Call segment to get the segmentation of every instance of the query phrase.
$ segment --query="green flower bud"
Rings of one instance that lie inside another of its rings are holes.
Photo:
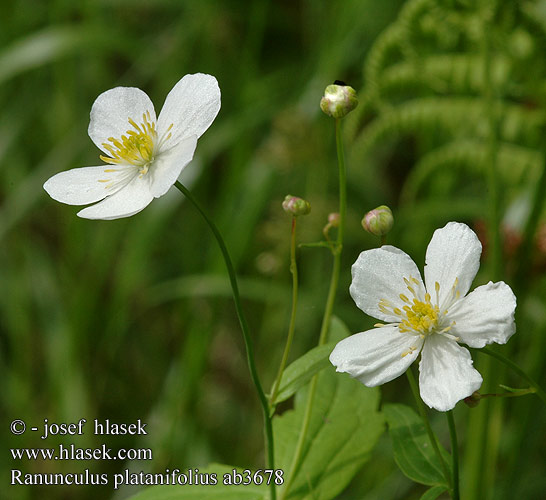
[[[291,195],[287,195],[282,203],[282,207],[285,212],[294,216],[305,215],[310,214],[311,207],[309,203],[301,198]]]
[[[391,230],[394,220],[391,209],[387,205],[382,205],[373,210],[369,211],[364,217],[361,222],[364,229],[370,233],[379,236],[384,236]]]
[[[357,106],[358,102],[355,90],[343,82],[336,80],[333,84],[326,87],[324,95],[320,102],[321,109],[324,113],[337,119],[345,116]]]

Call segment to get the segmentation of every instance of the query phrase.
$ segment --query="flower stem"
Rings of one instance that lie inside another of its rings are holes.
[[[247,321],[243,311],[239,293],[237,279],[233,264],[224,240],[215,224],[207,215],[201,206],[186,187],[178,181],[174,184],[194,206],[205,220],[215,237],[222,253],[228,273],[232,290],[235,306],[242,332],[245,345],[248,365],[251,377],[256,389],[263,410],[265,438],[269,469],[274,469],[274,448],[272,422],[269,413],[269,406],[256,369],[254,358],[252,342]],[[276,495],[275,484],[272,480],[270,484],[271,492],[271,500],[276,500]]]
[[[420,396],[418,387],[412,371],[411,367],[406,370],[406,374],[420,414],[422,418],[430,440],[434,450],[442,467],[443,473],[447,484],[451,487],[451,477],[449,471],[442,455],[441,454],[436,437],[430,425],[424,404]]]
[[[318,345],[323,345],[326,341],[338,285],[341,265],[341,256],[343,244],[345,220],[346,216],[346,170],[343,147],[341,129],[341,119],[336,119],[335,129],[339,176],[339,224],[336,243],[332,249],[333,257],[333,266],[329,290],[324,313],[320,332]]]
[[[295,323],[298,298],[298,272],[296,260],[296,217],[292,217],[292,222],[290,252],[290,271],[292,275],[292,307],[289,326],[287,339],[280,366],[269,400],[270,410],[271,415],[274,411],[275,403],[283,373],[285,368],[292,343],[295,329]]]
[[[336,242],[332,247],[333,264],[329,290],[319,336],[318,346],[326,343],[338,285],[341,265],[341,256],[343,244],[344,230],[346,211],[346,170],[341,130],[341,119],[336,119],[335,126],[336,146],[338,162],[339,180],[339,223]],[[311,381],[301,428],[296,447],[281,499],[284,500],[288,494],[291,486],[300,467],[304,444],[306,439],[311,418],[318,377],[318,375],[314,375]]]
[[[284,500],[287,496],[301,464],[301,460],[303,453],[303,448],[310,423],[312,410],[318,377],[315,374],[310,383],[310,387],[305,410],[302,422],[302,425],[288,474],[280,500]]]
[[[526,389],[520,389],[515,392],[494,393],[480,394],[475,398],[478,400],[488,398],[499,398],[514,397],[518,397],[537,393],[537,389],[535,387],[531,387]]]
[[[498,281],[502,273],[502,242],[500,229],[502,198],[500,177],[498,173],[498,153],[500,122],[498,90],[493,75],[492,66],[494,54],[494,18],[498,3],[493,0],[485,3],[482,14],[482,44],[481,48],[483,79],[482,95],[483,111],[486,122],[487,137],[486,162],[488,200],[488,252],[489,278],[493,281]],[[471,500],[482,499],[493,488],[497,469],[496,465],[500,436],[500,423],[502,419],[502,404],[498,400],[489,405],[483,405],[470,414],[465,465],[467,473],[464,486],[466,490],[463,496]],[[486,387],[495,387],[500,374],[492,370],[490,360],[485,360],[480,369]]]
[[[459,469],[458,446],[456,428],[454,420],[453,411],[451,410],[446,413],[449,428],[451,445],[452,465],[452,477],[453,485],[452,496],[453,500],[459,500],[460,496],[459,491]]]
[[[536,382],[529,376],[516,364],[509,359],[502,355],[488,348],[485,347],[479,350],[479,351],[499,360],[510,368],[523,378],[534,388],[535,392],[540,398],[546,404],[546,393],[540,386],[537,382]]]

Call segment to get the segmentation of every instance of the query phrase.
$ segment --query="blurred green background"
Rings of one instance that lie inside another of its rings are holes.
[[[263,464],[261,413],[250,379],[223,262],[211,234],[193,207],[174,189],[143,212],[123,221],[89,221],[76,218],[77,209],[50,200],[41,185],[52,174],[71,168],[99,164],[98,151],[87,135],[90,107],[99,93],[119,85],[143,88],[160,111],[165,95],[184,74],[200,72],[216,75],[223,94],[220,115],[199,142],[195,158],[182,177],[221,228],[237,268],[262,380],[268,390],[278,369],[288,323],[291,283],[288,265],[290,222],[280,203],[288,193],[309,199],[313,213],[300,222],[299,241],[319,241],[329,213],[337,210],[337,175],[333,123],[317,107],[325,86],[339,78],[358,90],[361,104],[345,123],[349,208],[341,281],[335,312],[355,332],[370,328],[374,321],[357,309],[348,295],[350,266],[360,252],[379,243],[360,228],[363,213],[383,203],[392,206],[396,221],[388,242],[406,250],[422,268],[426,246],[434,230],[451,220],[469,223],[479,234],[485,249],[475,286],[496,279],[509,282],[518,297],[517,334],[499,350],[544,382],[546,319],[546,232],[543,225],[546,80],[546,1],[383,0],[298,1],[54,0],[21,0],[4,6],[0,34],[0,282],[2,291],[0,345],[2,437],[4,448],[54,446],[60,442],[83,447],[151,447],[155,458],[136,469],[155,471],[201,467],[213,461],[257,468]],[[462,453],[462,498],[488,499],[541,498],[546,490],[545,408],[535,396],[482,402],[475,410],[460,403],[455,410]],[[11,468],[29,472],[73,472],[116,473],[129,465],[115,462],[14,461],[6,448],[0,458],[3,481],[0,496],[7,499],[124,498],[137,490],[112,491],[112,487],[8,486]],[[302,248],[299,252],[301,296],[292,360],[316,345],[330,274],[331,258],[325,249]],[[387,434],[383,435],[369,464],[359,473],[342,499],[417,499],[426,489],[409,481],[397,469]],[[148,436],[104,437],[87,432],[84,436],[40,440],[35,432],[13,437],[8,424],[18,417],[31,424],[100,419],[129,423],[140,419],[148,423]],[[524,388],[525,382],[474,351],[475,363],[486,379],[482,392],[503,392],[498,383]],[[383,386],[383,401],[412,403],[405,377]],[[446,442],[445,418],[436,414],[432,423]]]

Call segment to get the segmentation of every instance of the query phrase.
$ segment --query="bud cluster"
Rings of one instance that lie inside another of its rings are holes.
[[[310,203],[301,198],[291,195],[287,195],[282,203],[282,207],[285,212],[294,216],[305,215],[309,214],[311,209]]]

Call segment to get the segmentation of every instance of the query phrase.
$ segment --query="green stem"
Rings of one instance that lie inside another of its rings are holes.
[[[339,180],[339,223],[336,242],[332,247],[333,261],[332,275],[320,332],[318,345],[322,345],[326,342],[338,285],[339,281],[346,212],[346,170],[343,147],[341,128],[341,119],[336,119],[335,125],[336,145],[338,162]],[[311,380],[309,393],[307,398],[306,407],[298,440],[281,499],[284,500],[288,494],[291,486],[299,469],[305,442],[310,422],[318,378],[316,374]]]
[[[420,396],[419,389],[412,371],[411,367],[406,370],[406,374],[420,414],[422,418],[430,440],[436,454],[441,465],[446,482],[451,488],[451,479],[448,468],[440,451],[437,440],[431,427],[425,407],[425,406]]]
[[[271,415],[274,411],[274,407],[283,373],[285,368],[292,343],[295,329],[295,323],[298,298],[298,273],[296,259],[296,217],[292,217],[291,241],[290,248],[290,271],[292,275],[292,307],[289,326],[287,339],[280,366],[269,400],[270,409]]]
[[[341,129],[341,119],[336,119],[335,129],[339,176],[339,224],[336,243],[333,249],[333,266],[329,289],[319,337],[319,341],[318,345],[323,345],[326,341],[339,281],[345,224],[346,212],[346,170],[343,147]]]
[[[494,358],[500,361],[506,365],[514,371],[524,379],[534,388],[536,393],[545,404],[546,402],[546,394],[544,390],[529,376],[516,364],[509,359],[493,350],[484,347],[478,351]]]
[[[248,365],[251,377],[257,391],[262,408],[264,417],[264,426],[268,464],[268,469],[274,469],[274,448],[272,422],[269,413],[269,409],[268,402],[259,379],[255,364],[252,343],[247,322],[242,307],[235,270],[225,243],[218,229],[214,223],[207,215],[188,189],[178,181],[174,184],[194,206],[202,216],[208,225],[215,237],[222,253],[228,273],[232,290],[235,306],[242,332],[245,345]],[[271,500],[276,500],[276,493],[274,481],[271,481],[270,485],[271,491]]]
[[[502,271],[502,244],[500,227],[501,213],[501,186],[498,171],[499,118],[498,93],[492,74],[494,18],[496,7],[496,1],[484,2],[482,50],[483,64],[483,111],[488,132],[486,162],[488,200],[489,278],[493,281],[499,281]],[[465,462],[467,477],[464,487],[467,491],[462,495],[470,500],[477,500],[485,497],[486,493],[491,490],[495,482],[496,466],[500,436],[499,425],[502,418],[502,404],[496,400],[493,404],[481,406],[470,415],[467,455]],[[480,370],[484,380],[484,386],[494,387],[500,374],[492,370],[490,360],[485,360]]]
[[[499,398],[514,397],[518,397],[537,393],[537,388],[532,387],[525,389],[521,389],[515,392],[495,393],[480,394],[475,398],[478,400],[486,398]]]
[[[313,403],[318,379],[316,375],[311,379],[310,387],[305,410],[302,422],[302,425],[288,474],[280,500],[285,500],[289,492],[301,464],[300,462],[303,454],[303,449],[310,423]]]
[[[460,496],[459,491],[459,460],[458,445],[456,429],[452,410],[446,412],[448,423],[450,435],[451,448],[452,462],[452,477],[453,485],[452,496],[453,500],[459,500]]]

